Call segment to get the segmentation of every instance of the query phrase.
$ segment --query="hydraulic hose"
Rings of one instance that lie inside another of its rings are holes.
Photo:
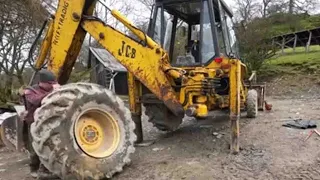
[[[28,57],[27,59],[28,63],[30,66],[34,71],[34,73],[33,73],[31,78],[29,82],[29,86],[31,86],[32,85],[36,75],[39,70],[43,68],[46,64],[45,62],[42,67],[39,68],[39,69],[34,66],[33,61],[34,63],[33,54],[35,50],[36,45],[42,34],[48,22],[48,20],[46,20],[43,24],[38,34],[29,51]]]
[[[36,68],[33,64],[34,59],[33,58],[33,54],[35,50],[36,45],[42,34],[46,26],[47,26],[48,20],[46,20],[43,24],[38,34],[29,51],[28,57],[27,60],[29,64],[32,68],[32,69],[36,71],[36,72],[40,70]],[[44,67],[46,63],[44,63],[44,64],[40,69]]]

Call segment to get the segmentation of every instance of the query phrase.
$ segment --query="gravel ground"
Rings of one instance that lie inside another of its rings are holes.
[[[133,157],[131,165],[125,168],[123,172],[113,178],[117,180],[128,179],[136,180],[153,179],[159,180],[176,179],[247,179],[320,179],[320,137],[314,135],[306,142],[303,141],[308,134],[310,130],[299,130],[282,127],[282,124],[286,123],[285,119],[294,118],[301,118],[315,120],[319,119],[320,101],[317,99],[304,99],[274,98],[267,101],[273,104],[273,110],[270,112],[260,112],[258,119],[250,119],[242,118],[240,123],[241,129],[241,152],[237,155],[231,155],[228,149],[230,136],[229,133],[229,124],[228,117],[221,115],[205,121],[185,120],[180,129],[173,133],[167,133],[159,132],[144,120],[144,129],[145,139],[151,139],[156,140],[155,144],[148,147],[138,147]],[[10,151],[3,147],[0,151],[0,180],[14,180],[31,179],[28,173],[28,162],[26,155]],[[319,126],[320,121],[317,121]]]

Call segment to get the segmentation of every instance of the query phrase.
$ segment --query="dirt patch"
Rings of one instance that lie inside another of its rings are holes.
[[[267,96],[287,98],[300,99],[320,98],[320,81],[319,74],[309,74],[303,73],[298,73],[278,75],[275,77],[263,77],[262,81],[267,81]]]
[[[133,163],[122,173],[118,175],[115,179],[291,179],[303,177],[311,179],[316,179],[320,177],[319,169],[320,137],[314,136],[304,144],[303,140],[308,134],[309,130],[295,130],[282,127],[283,119],[287,119],[290,117],[300,117],[309,119],[313,119],[317,118],[318,112],[317,106],[320,105],[318,101],[271,99],[275,109],[271,112],[261,113],[258,119],[242,119],[241,124],[241,146],[242,150],[240,154],[235,156],[229,154],[228,147],[229,143],[229,125],[228,121],[220,121],[216,122],[214,119],[206,123],[190,124],[186,122],[182,128],[171,136],[165,135],[160,136],[157,143],[151,147],[138,149],[136,157],[133,158]],[[213,131],[223,135],[219,140],[213,135]],[[219,132],[215,130],[220,128]],[[212,128],[209,124],[213,124]]]
[[[148,147],[139,147],[132,158],[132,162],[130,166],[126,167],[122,173],[116,175],[114,179],[118,180],[123,179],[141,180],[146,179],[155,179],[159,180],[172,179],[286,179],[320,179],[320,138],[315,135],[310,138],[306,143],[302,141],[308,134],[310,130],[299,130],[282,127],[285,119],[294,118],[316,119],[319,117],[320,103],[317,99],[285,99],[277,97],[269,100],[273,105],[274,109],[270,112],[262,112],[257,119],[249,119],[243,118],[241,121],[241,152],[237,155],[231,155],[228,150],[229,142],[229,125],[228,118],[222,115],[205,121],[201,121],[197,122],[192,119],[185,121],[179,130],[173,133],[164,133],[157,130],[144,120],[145,139],[155,139],[157,143]],[[0,180],[23,179],[28,179],[28,169],[26,157],[21,154],[2,149],[0,152]],[[317,121],[319,126],[320,121]]]
[[[27,174],[29,174],[28,163],[29,163],[26,155],[9,150],[3,147],[0,151],[0,180],[30,180],[34,179],[32,178]]]

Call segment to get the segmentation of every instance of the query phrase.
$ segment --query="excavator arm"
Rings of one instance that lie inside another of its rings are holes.
[[[37,67],[41,67],[44,62],[44,58],[50,49],[48,61],[48,69],[54,73],[58,78],[59,83],[65,84],[68,80],[84,40],[86,34],[88,33],[116,58],[131,74],[143,84],[162,101],[175,115],[180,116],[185,113],[170,83],[171,76],[181,76],[178,71],[170,66],[167,53],[155,42],[142,31],[133,25],[129,20],[124,17],[117,10],[112,10],[111,13],[115,18],[121,22],[139,38],[143,43],[139,43],[128,36],[106,24],[101,20],[92,16],[96,1],[92,0],[60,0],[53,22],[50,22],[46,37],[41,49],[40,55],[36,63]]]

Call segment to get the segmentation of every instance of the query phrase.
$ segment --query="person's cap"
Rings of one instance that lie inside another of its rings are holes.
[[[45,82],[56,81],[55,75],[50,71],[45,69],[43,69],[39,71],[39,74],[40,82]]]

